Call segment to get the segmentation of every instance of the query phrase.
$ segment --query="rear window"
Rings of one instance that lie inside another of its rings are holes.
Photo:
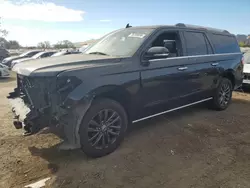
[[[203,33],[197,32],[185,32],[184,34],[186,42],[187,51],[189,56],[196,55],[203,55],[210,54],[212,53],[212,49],[210,44],[209,43],[206,37]]]
[[[231,53],[240,52],[240,49],[236,40],[235,37],[231,36],[222,35],[216,34],[212,34],[211,37],[211,39],[214,45],[216,53]]]

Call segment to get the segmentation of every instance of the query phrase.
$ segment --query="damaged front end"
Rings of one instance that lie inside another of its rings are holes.
[[[65,105],[65,101],[67,101],[67,97],[70,92],[82,82],[74,77],[61,77],[59,78],[55,76],[51,77],[38,77],[26,76],[17,74],[17,88],[14,89],[14,92],[11,92],[7,98],[9,99],[14,115],[14,125],[17,129],[24,128],[25,132],[25,135],[30,135],[36,133],[45,127],[52,127],[62,123],[64,121],[64,117],[69,115],[72,107],[69,104]]]
[[[18,74],[17,77],[17,88],[14,89],[14,92],[11,92],[7,98],[9,99],[12,109],[13,114],[14,112],[14,126],[17,128],[24,128],[27,134],[31,134],[36,133],[43,128],[49,125],[54,118],[50,117],[51,113],[51,105],[52,107],[51,98],[53,93],[53,89],[56,85],[56,79],[52,77],[49,78],[45,77],[31,77],[25,76]]]

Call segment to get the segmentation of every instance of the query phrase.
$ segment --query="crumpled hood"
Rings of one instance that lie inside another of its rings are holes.
[[[73,55],[62,56],[52,57],[34,60],[32,60],[20,63],[15,65],[12,70],[20,74],[28,76],[30,75],[33,76],[52,76],[58,74],[58,73],[66,70],[91,67],[103,66],[104,64],[118,62],[120,61],[120,58],[109,56],[100,55],[78,54],[71,54]]]
[[[250,63],[246,64],[244,64],[243,73],[250,73]]]

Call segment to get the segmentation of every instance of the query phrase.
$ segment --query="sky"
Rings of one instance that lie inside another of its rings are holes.
[[[144,25],[169,25],[179,23],[185,23],[212,27],[227,30],[234,34],[250,34],[250,0],[158,0],[67,0],[0,0],[0,15],[3,28],[10,32],[6,38],[9,40],[17,40],[23,46],[37,45],[38,42],[45,41],[49,41],[53,44],[61,40],[69,40],[73,42],[82,42],[91,39],[98,38],[116,29],[123,28],[128,23],[133,26]]]

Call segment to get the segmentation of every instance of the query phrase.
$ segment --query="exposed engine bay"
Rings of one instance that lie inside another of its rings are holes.
[[[78,85],[80,84],[80,81],[73,78],[62,78],[58,79],[57,77],[33,77],[25,76],[18,74],[17,77],[17,88],[13,89],[15,90],[9,94],[8,98],[10,102],[14,116],[14,121],[13,123],[16,128],[19,129],[23,128],[25,131],[24,135],[29,135],[34,134],[38,132],[42,129],[46,127],[55,127],[59,125],[63,126],[63,128],[66,139],[70,141],[71,143],[79,145],[78,132],[82,117],[90,105],[91,100],[86,101],[77,106],[71,105],[68,104],[67,99],[68,94]]]

